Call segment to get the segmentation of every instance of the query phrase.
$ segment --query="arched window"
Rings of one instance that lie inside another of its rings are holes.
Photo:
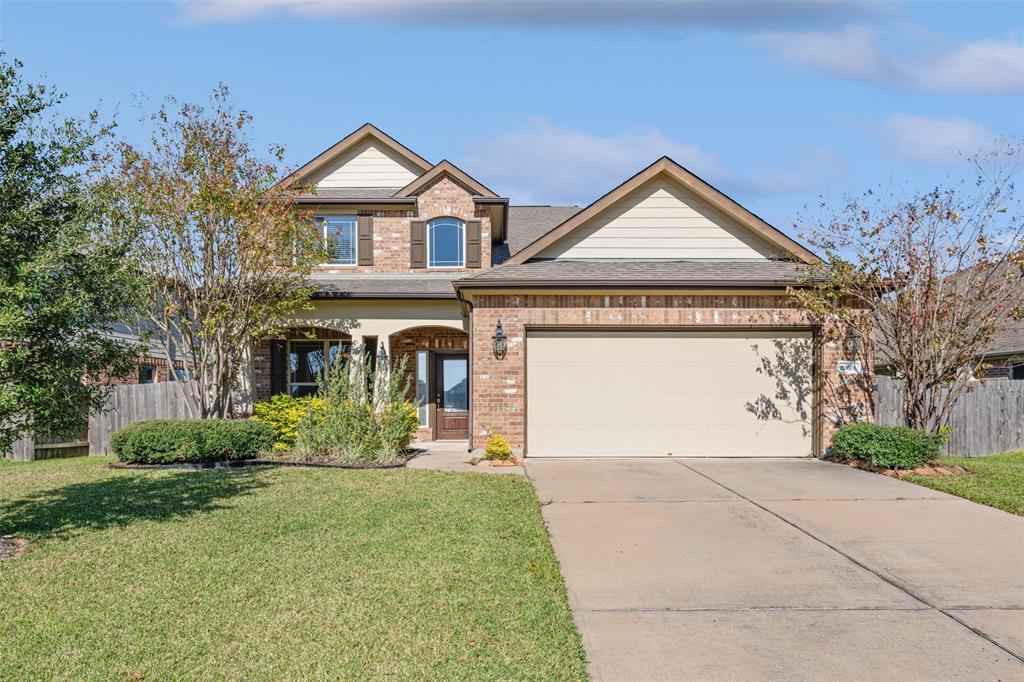
[[[465,230],[463,221],[453,218],[440,218],[429,221],[427,228],[428,256],[428,266],[432,268],[461,268],[465,266]]]

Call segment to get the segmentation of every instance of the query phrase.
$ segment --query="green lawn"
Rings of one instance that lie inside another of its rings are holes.
[[[963,466],[969,473],[953,476],[934,476],[906,475],[906,480],[938,490],[946,492],[1019,515],[1024,515],[1024,451],[977,458],[943,457],[939,460],[946,464]]]
[[[527,481],[517,477],[402,470],[376,471],[276,468],[165,472],[110,471],[105,457],[0,464],[0,533],[29,539],[25,554],[0,563],[0,668],[3,679],[125,680],[208,679],[427,679],[578,680],[586,678],[584,655],[534,492]]]

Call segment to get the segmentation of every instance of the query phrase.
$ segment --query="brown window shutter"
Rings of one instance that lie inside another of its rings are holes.
[[[284,340],[274,339],[269,341],[270,349],[270,371],[269,375],[270,391],[271,396],[287,392],[287,379],[286,370],[287,366],[286,347],[287,342]]]
[[[426,225],[425,221],[411,221],[410,226],[410,268],[427,268],[426,230]]]
[[[373,265],[373,220],[372,216],[358,216],[357,223],[357,233],[358,237],[357,244],[357,261],[358,265],[363,266]]]
[[[480,268],[482,258],[481,235],[481,221],[477,220],[466,222],[466,268]]]

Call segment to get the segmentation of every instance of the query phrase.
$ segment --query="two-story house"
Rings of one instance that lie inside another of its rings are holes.
[[[517,206],[447,160],[433,164],[368,123],[299,168],[285,182],[294,187],[316,187],[297,200],[311,209],[335,256],[311,278],[316,290],[313,309],[296,312],[288,338],[266,340],[256,350],[252,381],[258,401],[278,392],[312,393],[324,362],[358,344],[375,354],[406,358],[412,398],[420,405],[421,440],[467,440],[476,449],[491,432],[502,433],[529,456],[805,455],[821,451],[836,423],[831,417],[850,405],[822,405],[821,372],[835,373],[844,351],[840,342],[821,343],[821,332],[787,296],[786,287],[801,283],[801,264],[813,261],[814,254],[668,158],[659,159],[588,206]]]

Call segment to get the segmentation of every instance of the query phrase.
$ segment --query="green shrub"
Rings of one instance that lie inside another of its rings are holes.
[[[273,396],[270,401],[259,402],[254,405],[254,414],[253,419],[265,423],[274,430],[274,450],[281,451],[290,451],[295,444],[299,423],[313,413],[323,408],[323,401],[320,397],[310,396],[297,398],[287,394],[279,394]]]
[[[320,383],[322,407],[298,424],[295,452],[303,459],[324,459],[350,463],[367,463],[386,464],[396,462],[408,447],[418,427],[417,408],[406,399],[408,382],[404,375],[405,358],[395,364],[379,363],[375,370],[370,369],[371,357],[356,353],[348,362],[338,363],[332,367],[327,380]]]
[[[154,420],[135,423],[114,434],[111,439],[111,449],[120,461],[144,464],[162,464],[188,462],[205,462],[254,458],[271,450],[274,440],[274,430],[269,426],[256,420]]]
[[[485,447],[484,459],[489,460],[497,460],[506,461],[512,459],[512,453],[508,439],[498,434],[491,434],[486,442]]]
[[[871,424],[854,424],[840,429],[832,439],[832,451],[841,459],[860,459],[878,467],[893,469],[911,469],[937,457],[943,442],[942,436],[903,426],[882,426]]]

